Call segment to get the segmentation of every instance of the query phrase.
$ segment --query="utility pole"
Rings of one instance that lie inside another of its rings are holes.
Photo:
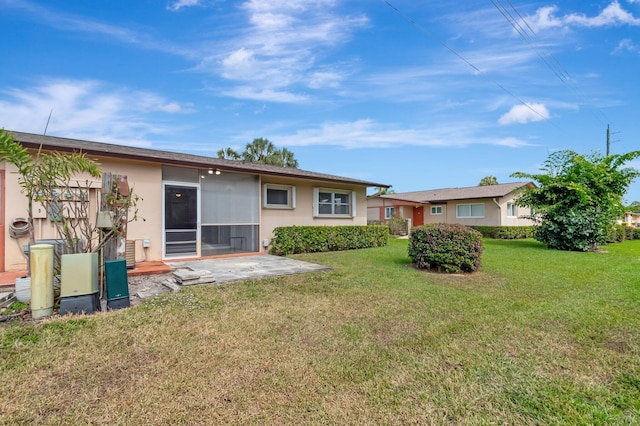
[[[611,136],[609,124],[607,125],[606,138],[606,156],[609,156],[610,152],[610,134]]]

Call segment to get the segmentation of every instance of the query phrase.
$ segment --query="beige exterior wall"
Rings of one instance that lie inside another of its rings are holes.
[[[141,198],[138,202],[138,220],[129,224],[127,231],[127,240],[132,240],[136,242],[136,261],[158,260],[162,259],[162,213],[163,209],[162,200],[162,165],[142,162],[115,161],[110,159],[101,159],[102,171],[115,174],[126,175],[130,189]],[[149,239],[150,244],[148,248],[143,248],[142,243],[143,239]]]
[[[127,240],[136,240],[136,261],[160,260],[162,251],[162,206],[161,167],[150,163],[123,161],[115,162],[111,159],[97,158],[103,172],[110,172],[114,174],[126,175],[130,188],[133,192],[141,197],[138,203],[138,221],[130,223],[127,230]],[[5,203],[5,216],[8,225],[14,219],[28,216],[28,202],[25,195],[21,193],[16,168],[10,164],[6,164]],[[5,233],[5,270],[25,269],[27,265],[27,260],[23,253],[23,246],[28,244],[28,237],[17,239],[11,238],[7,229]],[[50,220],[48,213],[38,205],[34,205],[33,233],[35,240],[57,238],[56,226]],[[90,199],[89,218],[94,222],[98,209],[98,195],[102,180],[85,176],[76,177],[83,185],[88,178],[92,182],[91,187],[96,188],[90,192]],[[151,240],[150,248],[142,249],[142,241],[145,237]]]
[[[514,199],[514,195],[510,195],[494,200],[493,198],[481,199],[457,200],[439,204],[424,204],[424,223],[458,223],[471,226],[529,226],[534,224],[531,220],[519,217],[530,213],[530,209],[523,207],[516,207],[516,217],[507,216],[508,209],[507,208],[508,203],[512,203]],[[459,218],[456,216],[457,206],[461,204],[480,204],[484,205],[484,217],[480,218]],[[380,214],[380,207],[384,205],[391,205],[391,200],[387,200],[376,198],[369,198],[368,203],[368,220],[382,220],[380,219],[371,219]],[[409,206],[396,206],[396,212],[405,218],[413,219],[413,207]],[[432,207],[441,207],[441,214],[432,214]]]
[[[287,226],[326,226],[349,225],[367,225],[367,210],[366,187],[361,187],[323,182],[305,181],[280,177],[262,176],[261,181],[261,209],[260,246],[262,251],[268,251],[269,247],[265,249],[263,242],[268,239],[269,243],[273,237],[273,231],[276,227]],[[356,191],[356,217],[348,218],[338,218],[314,217],[313,194],[315,188],[319,188],[352,191]],[[269,208],[263,206],[262,189],[264,184],[288,185],[295,186],[296,200],[295,209]]]
[[[367,225],[367,210],[366,187],[279,177],[262,176],[260,180],[260,251],[267,252],[262,241],[273,239],[273,229],[278,226],[305,225]],[[138,220],[128,224],[127,239],[135,241],[136,253],[136,262],[161,260],[163,251],[163,203],[162,168],[161,164],[146,162],[121,160],[102,157],[96,159],[101,166],[102,171],[126,176],[130,187],[141,198],[138,202]],[[341,218],[325,218],[313,217],[313,198],[314,188],[319,188],[352,191],[356,192],[355,217]],[[5,220],[8,225],[14,218],[27,217],[27,199],[20,191],[15,167],[10,164],[5,164]],[[296,186],[296,209],[266,208],[262,206],[262,183],[267,183]],[[18,270],[27,268],[27,260],[23,253],[23,246],[28,244],[28,237],[17,240],[10,237],[7,225],[4,239],[5,249],[5,271]],[[56,238],[55,227],[47,217],[34,219],[34,234],[36,239]],[[90,218],[95,220],[99,204],[97,199],[98,189],[92,192]],[[92,179],[96,188],[101,188],[101,179]],[[143,248],[142,242],[146,238],[150,243],[149,248]]]

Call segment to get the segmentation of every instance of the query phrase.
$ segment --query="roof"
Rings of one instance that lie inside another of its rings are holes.
[[[411,192],[380,195],[380,197],[390,199],[415,203],[429,204],[442,203],[447,201],[469,199],[478,199],[503,197],[524,186],[533,186],[533,182],[514,182],[502,184],[456,188],[448,188]]]
[[[390,185],[292,168],[246,162],[239,160],[230,160],[184,153],[166,151],[74,139],[11,131],[7,131],[14,136],[15,140],[26,148],[38,149],[40,147],[47,150],[62,152],[81,152],[89,155],[159,163],[165,165],[196,167],[208,169],[212,168],[230,172],[252,173],[266,175],[323,181],[371,187],[381,187],[388,188]]]

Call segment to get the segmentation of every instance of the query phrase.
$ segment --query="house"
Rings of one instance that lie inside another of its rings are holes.
[[[622,219],[617,222],[620,224],[625,225],[631,227],[640,227],[640,213],[632,212],[625,212],[625,213]]]
[[[210,256],[234,253],[259,253],[268,251],[274,228],[293,225],[367,225],[366,191],[368,187],[389,187],[383,184],[296,169],[195,155],[17,132],[10,132],[17,142],[34,153],[38,150],[64,153],[81,152],[101,165],[102,171],[126,176],[129,187],[143,199],[138,202],[138,216],[143,219],[129,223],[126,238],[135,248],[136,261],[149,261]],[[28,202],[19,185],[15,165],[0,162],[1,200],[0,225],[0,272],[26,268],[24,249],[28,239],[7,231],[13,222],[26,217]],[[36,241],[57,238],[52,213],[35,207],[33,230]],[[87,216],[92,219],[98,217],[100,182],[93,182],[89,197],[91,202]]]
[[[429,223],[457,223],[474,226],[528,226],[534,223],[523,216],[530,215],[530,209],[517,206],[514,202],[518,192],[525,187],[534,187],[532,182],[515,182],[503,184],[457,188],[450,188],[380,195],[375,194],[367,198],[367,221],[385,221],[397,215],[411,221],[411,226],[418,226]]]

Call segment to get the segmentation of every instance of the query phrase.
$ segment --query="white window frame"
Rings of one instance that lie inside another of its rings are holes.
[[[508,203],[507,204],[507,217],[517,217],[517,207],[515,203],[510,202]]]
[[[274,184],[266,183],[263,186],[263,191],[262,195],[263,203],[263,208],[276,209],[296,209],[296,187],[291,185]],[[268,198],[267,194],[269,189],[282,190],[287,190],[287,204],[272,204],[268,203]]]
[[[389,207],[385,207],[384,217],[386,221],[394,217],[395,213],[395,207],[391,206]]]
[[[356,217],[356,191],[315,187],[313,190],[313,213],[314,217],[325,218],[351,218]],[[336,205],[334,201],[335,194],[348,195],[349,197],[349,214],[334,214]],[[320,213],[320,198],[319,193],[332,193],[331,199],[332,213]]]
[[[466,203],[464,204],[457,204],[456,207],[456,218],[471,218],[476,219],[485,217],[485,212],[484,203]],[[473,206],[482,206],[482,214],[480,215],[473,215]],[[468,215],[461,215],[460,212],[460,208],[463,207],[468,207],[469,210]]]
[[[443,213],[443,206],[439,205],[437,206],[431,206],[430,213],[432,215],[442,215]]]

